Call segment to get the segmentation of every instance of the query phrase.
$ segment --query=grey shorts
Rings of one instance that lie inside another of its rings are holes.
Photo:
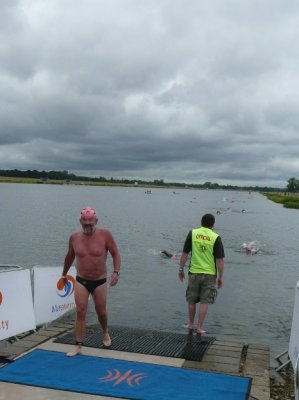
[[[188,286],[186,292],[186,298],[187,302],[192,304],[200,302],[204,304],[214,304],[217,295],[216,282],[216,275],[201,274],[197,274],[191,273],[188,276]]]

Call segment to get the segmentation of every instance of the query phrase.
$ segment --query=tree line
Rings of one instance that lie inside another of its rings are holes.
[[[4,170],[0,170],[0,176],[4,177],[25,178],[37,179],[45,183],[49,180],[57,180],[69,183],[74,182],[82,182],[86,183],[90,182],[111,184],[130,185],[141,185],[146,186],[167,187],[186,188],[205,189],[214,189],[237,190],[259,191],[268,192],[283,192],[287,189],[276,188],[272,187],[248,186],[224,185],[220,185],[217,183],[209,182],[205,182],[202,184],[190,184],[175,182],[166,182],[162,179],[156,179],[151,181],[131,179],[116,179],[112,177],[108,179],[102,176],[96,177],[79,176],[68,172],[67,170],[57,171],[53,170],[49,171],[28,170],[24,171],[16,169],[8,170],[2,169]],[[288,182],[287,190],[293,192],[299,190],[299,181],[292,177]]]
[[[293,192],[291,193],[298,192],[299,190],[299,180],[293,177],[288,180],[287,188],[286,188],[288,192]]]

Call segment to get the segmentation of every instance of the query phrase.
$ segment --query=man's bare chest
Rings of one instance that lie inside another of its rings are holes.
[[[100,238],[89,238],[85,239],[81,240],[75,240],[73,244],[73,246],[76,257],[105,257],[107,253],[105,243],[105,241]]]

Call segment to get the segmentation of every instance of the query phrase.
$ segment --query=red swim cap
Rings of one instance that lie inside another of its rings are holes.
[[[93,208],[89,207],[87,207],[83,209],[80,214],[80,218],[90,218],[94,217],[97,218],[96,212]]]

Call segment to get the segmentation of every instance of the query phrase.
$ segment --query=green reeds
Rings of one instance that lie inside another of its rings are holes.
[[[290,195],[286,193],[287,194],[280,194],[274,193],[276,194],[270,193],[263,193],[268,199],[274,202],[281,204],[286,208],[299,209],[299,194],[297,195]]]

